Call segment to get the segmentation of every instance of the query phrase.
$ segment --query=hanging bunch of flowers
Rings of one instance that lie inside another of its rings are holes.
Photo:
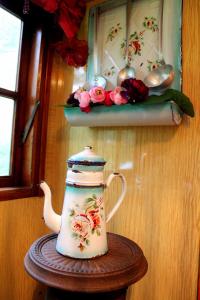
[[[77,36],[81,23],[85,15],[86,9],[86,5],[85,1],[75,0],[31,0],[34,4],[39,6],[50,14],[54,14],[56,22],[63,32],[65,37],[65,40],[57,42],[54,46],[57,51],[61,56],[66,63],[71,66],[76,67],[84,66],[87,62],[88,54],[89,54],[87,41],[78,39]],[[25,13],[27,13],[27,0],[25,0]]]

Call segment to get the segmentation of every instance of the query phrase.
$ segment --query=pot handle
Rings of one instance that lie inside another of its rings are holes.
[[[118,173],[113,173],[111,174],[110,174],[106,182],[106,188],[110,186],[111,183],[114,178],[119,177],[121,179],[122,185],[122,190],[121,194],[112,210],[110,211],[106,217],[106,223],[110,221],[110,220],[114,215],[120,206],[123,200],[126,193],[127,187],[126,180],[124,176],[122,174]]]

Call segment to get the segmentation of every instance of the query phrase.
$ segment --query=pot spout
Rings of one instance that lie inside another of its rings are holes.
[[[59,233],[61,225],[61,216],[55,213],[52,207],[51,194],[51,192],[49,186],[45,183],[47,182],[42,182],[40,185],[40,186],[44,193],[45,197],[44,202],[43,215],[45,222],[45,223],[53,232],[58,233]]]

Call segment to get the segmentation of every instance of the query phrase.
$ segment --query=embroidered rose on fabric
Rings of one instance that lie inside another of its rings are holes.
[[[135,31],[134,33],[130,35],[129,42],[129,50],[130,48],[132,52],[133,50],[133,54],[137,55],[141,55],[142,46],[144,45],[143,38],[144,31],[142,31],[138,33]]]
[[[134,53],[135,54],[139,54],[141,51],[141,45],[139,41],[135,40],[134,39],[131,43],[131,46],[129,46],[133,49]]]
[[[157,60],[153,61],[147,60],[148,64],[147,67],[149,71],[155,70],[156,69],[162,65],[162,61],[161,60]]]
[[[121,44],[122,53],[124,60],[126,57],[126,53],[128,56],[128,61],[131,62],[133,61],[135,56],[141,56],[142,46],[144,46],[143,37],[144,31],[140,31],[139,33],[135,31],[135,32],[130,35],[128,42],[128,49],[126,49],[126,41],[124,40]],[[128,54],[127,52],[128,50]]]
[[[110,68],[105,70],[103,73],[105,77],[109,77],[108,78],[113,76],[116,72],[115,73],[115,68],[116,67],[112,66]]]
[[[106,41],[106,43],[110,41],[112,42],[114,38],[118,35],[119,31],[123,30],[122,29],[121,25],[119,24],[121,23],[117,23],[116,25],[111,27],[108,34]]]
[[[152,31],[153,32],[160,30],[158,29],[157,20],[156,18],[151,16],[152,17],[145,17],[143,24],[143,26],[147,29]]]

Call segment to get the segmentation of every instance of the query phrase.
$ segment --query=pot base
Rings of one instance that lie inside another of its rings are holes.
[[[60,252],[56,249],[57,253],[65,257],[66,257],[74,259],[86,260],[89,259],[95,259],[99,257],[103,256],[107,254],[109,250],[108,249],[105,253],[101,254],[98,254],[94,256],[88,257],[77,257],[66,254],[64,254]]]
[[[56,251],[63,256],[76,259],[94,259],[98,257],[102,256],[108,253],[108,248],[107,248],[103,251],[97,253],[93,252],[93,254],[89,253],[85,253],[81,252],[80,253],[76,252],[76,254],[73,254],[63,249],[57,245],[56,246]]]

